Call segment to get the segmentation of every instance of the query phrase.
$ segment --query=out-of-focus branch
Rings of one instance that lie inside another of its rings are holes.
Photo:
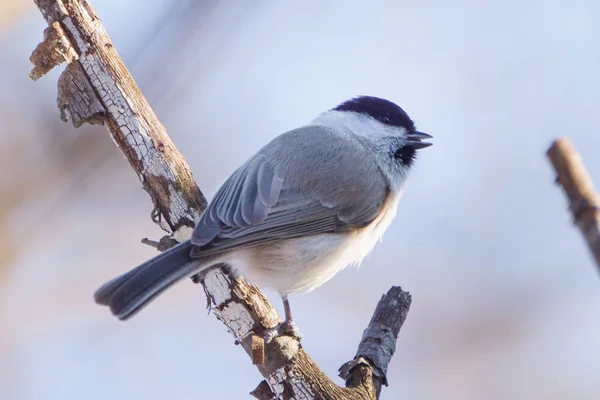
[[[3,6],[0,12],[0,28],[6,28],[17,21],[19,21],[21,17],[29,11],[31,4],[20,0],[3,0],[2,5]]]
[[[569,203],[569,208],[576,224],[582,233],[600,269],[600,201],[598,195],[595,191],[592,181],[584,165],[581,157],[567,137],[563,137],[554,141],[546,153],[557,174],[556,182],[562,186]]]
[[[30,76],[36,80],[64,60],[68,66],[59,79],[58,105],[63,119],[70,118],[76,127],[84,123],[105,124],[114,141],[138,175],[154,204],[152,219],[171,235],[158,242],[149,240],[143,242],[161,249],[189,237],[195,221],[206,207],[206,201],[193,179],[188,166],[173,144],[139,89],[119,56],[91,5],[84,0],[35,0],[49,26],[44,35],[44,40],[33,53],[31,59],[35,66]],[[276,326],[281,320],[275,309],[261,291],[240,277],[235,277],[223,267],[210,270],[200,279],[214,314],[226,325],[229,331],[250,356],[265,379],[252,394],[259,399],[377,399],[382,384],[386,384],[386,371],[395,349],[396,338],[410,306],[410,295],[397,287],[392,288],[381,300],[369,325],[364,334],[355,358],[340,369],[341,375],[346,381],[346,387],[339,387],[327,377],[304,351],[298,339],[290,336],[278,336],[267,343],[262,339],[266,330]]]

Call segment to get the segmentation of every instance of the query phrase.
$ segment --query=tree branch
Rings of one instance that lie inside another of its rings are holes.
[[[69,64],[59,79],[58,103],[63,121],[71,118],[76,128],[85,122],[106,124],[114,141],[134,169],[154,202],[153,220],[167,232],[189,236],[189,231],[206,206],[206,200],[198,188],[185,161],[174,145],[120,58],[100,20],[89,3],[85,1],[53,0],[35,0],[36,4],[49,25],[44,34],[45,39],[32,54],[31,61],[36,65],[30,76],[36,80],[64,59]]]
[[[580,156],[567,136],[554,141],[548,150],[547,155],[557,174],[556,182],[562,186],[569,203],[569,208],[576,224],[582,233],[595,259],[596,263],[600,269],[600,201],[596,193],[591,179]]]
[[[158,241],[143,239],[145,243],[162,250],[189,237],[195,221],[206,207],[206,201],[193,179],[189,167],[170,139],[123,63],[91,5],[84,0],[34,0],[50,27],[44,31],[44,40],[32,54],[31,60],[35,67],[30,75],[34,81],[65,60],[68,66],[59,78],[58,104],[62,120],[70,118],[76,127],[86,122],[106,125],[114,141],[137,174],[154,205],[152,219],[163,229],[171,234]],[[265,379],[252,394],[259,399],[377,399],[382,385],[387,384],[386,371],[395,349],[395,342],[410,305],[410,295],[395,286],[381,299],[360,344],[355,358],[340,369],[340,374],[346,381],[346,387],[339,387],[326,376],[306,353],[297,339],[289,336],[278,336],[266,344],[262,338],[266,330],[276,326],[281,320],[276,310],[261,291],[222,266],[208,271],[195,281],[202,283],[214,315],[225,324],[228,330],[249,355]]]

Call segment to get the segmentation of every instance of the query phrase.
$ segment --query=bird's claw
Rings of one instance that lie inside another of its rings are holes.
[[[285,335],[290,336],[296,338],[300,341],[302,339],[302,335],[297,326],[292,320],[287,320],[274,327],[266,330],[263,335],[263,339],[265,340],[265,343],[269,343],[276,337]]]

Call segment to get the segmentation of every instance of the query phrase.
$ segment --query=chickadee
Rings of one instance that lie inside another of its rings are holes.
[[[113,314],[122,320],[128,319],[174,283],[221,263],[227,264],[258,286],[274,288],[280,295],[284,304],[286,325],[294,325],[287,296],[299,292],[307,292],[323,284],[347,266],[360,263],[382,236],[394,217],[407,175],[413,165],[417,151],[432,145],[421,140],[433,137],[416,130],[413,122],[402,108],[387,100],[375,97],[361,96],[347,101],[320,115],[309,124],[279,135],[238,168],[219,189],[196,225],[191,238],[106,283],[96,291],[94,296],[96,303],[109,306]]]

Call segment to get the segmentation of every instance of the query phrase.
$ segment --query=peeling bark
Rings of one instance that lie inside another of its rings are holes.
[[[134,169],[153,202],[152,220],[170,234],[159,241],[143,239],[144,243],[163,250],[190,237],[195,221],[206,207],[206,200],[198,188],[183,157],[177,150],[126,68],[90,4],[84,0],[35,0],[37,5],[50,27],[44,32],[44,40],[33,53],[31,59],[35,66],[30,75],[35,80],[65,60],[68,65],[58,81],[58,106],[63,120],[69,118],[76,127],[86,122],[106,125],[115,143]],[[212,312],[227,328],[236,341],[249,355],[265,380],[250,394],[260,399],[358,399],[377,399],[382,384],[386,384],[386,370],[395,349],[395,342],[410,305],[410,295],[395,286],[382,298],[364,335],[355,358],[340,369],[341,375],[346,381],[346,387],[338,386],[326,376],[306,353],[298,339],[290,336],[277,336],[266,344],[263,338],[266,330],[282,322],[276,310],[260,290],[221,266],[208,271],[193,281],[203,285]]]
[[[51,23],[49,27],[44,30],[44,41],[40,43],[31,55],[30,60],[34,65],[34,69],[31,71],[30,76],[34,81],[43,76],[53,68],[65,61],[70,62],[77,59],[77,54],[72,47],[70,42],[60,24],[56,21]]]
[[[177,150],[122,61],[91,5],[84,1],[60,0],[37,0],[36,3],[50,27],[45,34],[45,39],[32,54],[35,66],[31,74],[35,78],[62,60],[57,54],[66,55],[62,59],[70,63],[60,79],[58,104],[63,118],[70,116],[75,127],[84,122],[105,123],[114,141],[138,175],[154,202],[153,220],[168,233],[173,233],[186,227],[192,228],[206,206],[206,200],[198,188],[183,157]]]
[[[75,62],[71,62],[60,76],[58,83],[58,97],[57,101],[61,119],[66,122],[70,119],[74,127],[79,127],[86,122],[92,124],[104,124],[106,110],[100,101],[96,96],[93,88],[88,81],[80,64]]]

